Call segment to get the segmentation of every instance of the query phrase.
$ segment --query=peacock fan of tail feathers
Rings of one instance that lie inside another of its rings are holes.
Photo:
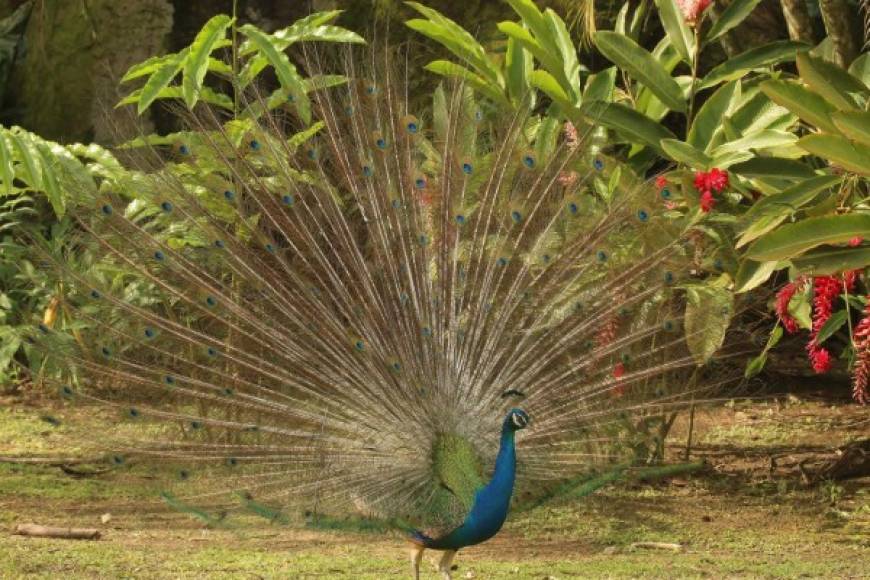
[[[528,113],[488,112],[463,85],[437,88],[429,112],[410,111],[404,89],[389,72],[362,76],[349,71],[350,83],[311,93],[315,122],[302,132],[293,118],[278,111],[242,126],[228,124],[212,109],[188,117],[187,139],[169,148],[146,148],[134,177],[135,200],[108,191],[76,211],[78,235],[61,260],[46,247],[46,259],[62,279],[73,325],[35,328],[32,345],[69,378],[56,382],[59,394],[72,403],[106,407],[119,418],[119,428],[93,441],[113,463],[152,465],[165,503],[216,526],[238,510],[271,522],[408,531],[415,546],[452,551],[490,538],[503,524],[510,502],[528,504],[612,470],[645,463],[660,453],[662,427],[673,410],[716,394],[730,379],[714,370],[721,353],[703,369],[687,347],[687,339],[730,317],[732,305],[712,303],[703,323],[685,324],[685,281],[694,277],[693,218],[670,212],[656,187],[607,155],[607,148],[562,138],[560,125]],[[84,268],[70,265],[86,253],[95,258]]]

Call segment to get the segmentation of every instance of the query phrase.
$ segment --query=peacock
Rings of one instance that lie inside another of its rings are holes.
[[[702,214],[681,195],[680,183],[657,184],[615,157],[593,122],[572,124],[528,107],[507,111],[480,101],[464,83],[440,84],[424,111],[412,111],[406,81],[391,65],[347,68],[348,83],[311,92],[312,124],[301,127],[292,100],[271,112],[229,124],[218,110],[205,108],[183,117],[188,129],[151,146],[124,149],[128,193],[106,189],[77,205],[70,241],[59,252],[50,240],[34,235],[34,246],[60,280],[67,323],[39,323],[31,335],[32,348],[61,371],[56,387],[64,401],[100,408],[118,418],[118,428],[92,442],[113,465],[152,465],[164,503],[217,526],[239,511],[276,523],[400,531],[407,538],[414,579],[426,549],[444,552],[438,570],[448,580],[456,551],[488,540],[500,531],[509,513],[657,460],[675,410],[708,396],[731,379],[699,365],[687,342],[729,315],[728,305],[710,304],[707,317],[687,323],[686,288],[713,268],[699,257],[697,227]],[[254,94],[247,106],[263,105]]]

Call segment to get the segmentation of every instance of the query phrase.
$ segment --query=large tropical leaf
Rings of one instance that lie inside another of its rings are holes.
[[[714,86],[719,83],[735,79],[754,69],[765,67],[784,62],[794,60],[799,51],[808,50],[809,46],[803,43],[786,40],[782,40],[758,47],[753,48],[727,60],[721,64],[713,68],[702,80],[699,88],[703,89]]]
[[[734,299],[732,293],[726,288],[714,285],[692,286],[687,289],[687,302],[684,320],[687,345],[695,361],[700,365],[710,360],[715,353],[722,345],[729,325],[734,312]]]
[[[691,168],[698,170],[704,170],[709,169],[713,161],[708,155],[685,142],[674,139],[662,139],[660,143],[661,147],[670,158]]]
[[[843,244],[856,237],[870,239],[870,214],[855,213],[851,214],[819,217],[806,219],[795,223],[785,225],[759,239],[748,249],[747,257],[759,261],[785,260],[794,258],[813,248],[827,244]]]
[[[761,83],[760,88],[771,100],[797,114],[800,118],[814,126],[836,134],[838,130],[831,120],[831,114],[837,110],[822,97],[805,88],[797,82],[777,80],[769,80]]]
[[[676,139],[675,135],[663,126],[631,108],[619,103],[610,103],[599,101],[585,102],[581,108],[583,115],[593,123],[598,123],[616,130],[633,141],[653,148],[663,154],[665,153],[660,144],[662,139]]]
[[[761,0],[734,0],[725,8],[705,35],[705,42],[711,42],[738,25],[754,10]]]
[[[826,191],[842,181],[842,177],[833,175],[822,175],[805,179],[779,193],[765,197],[756,202],[741,218],[737,226],[743,233],[736,245],[737,248],[747,244],[777,227],[801,207],[813,201],[821,193]]]
[[[188,108],[192,109],[198,100],[205,76],[208,70],[209,57],[218,42],[225,37],[226,31],[232,22],[232,18],[224,14],[220,14],[211,18],[197,34],[184,61],[182,85],[184,101]]]
[[[697,113],[688,134],[687,142],[697,149],[708,152],[712,149],[713,136],[722,127],[722,119],[740,96],[740,81],[732,81],[722,86],[707,99]]]
[[[658,61],[648,52],[628,37],[612,31],[600,31],[595,33],[594,38],[595,43],[602,54],[648,88],[667,106],[674,111],[685,112],[687,105],[679,86]]]
[[[281,85],[293,95],[297,111],[300,117],[306,124],[310,123],[311,117],[310,100],[305,91],[304,81],[285,53],[278,46],[276,40],[253,25],[247,24],[238,29],[251,41],[259,52],[274,69]]]
[[[870,176],[870,148],[863,146],[858,146],[844,137],[836,135],[814,134],[801,138],[797,143],[799,147],[813,154],[828,160],[844,169],[864,175]]]
[[[693,34],[675,1],[676,0],[655,0],[661,22],[670,40],[670,44],[674,47],[682,60],[690,64],[693,60],[693,51],[694,41]]]
[[[856,110],[860,107],[855,95],[861,95],[863,101],[866,97],[867,89],[861,81],[850,74],[845,70],[823,59],[815,57],[807,53],[800,53],[796,60],[801,79],[815,92],[823,97],[836,108],[843,110]]]

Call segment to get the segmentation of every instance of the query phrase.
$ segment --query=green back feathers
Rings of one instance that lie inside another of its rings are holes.
[[[454,434],[444,434],[437,437],[433,450],[432,461],[435,477],[442,487],[446,489],[461,502],[464,508],[469,509],[473,504],[475,493],[484,485],[480,460],[472,444],[464,437]]]

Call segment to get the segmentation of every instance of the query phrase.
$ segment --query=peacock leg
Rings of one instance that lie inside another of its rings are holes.
[[[444,552],[438,566],[438,571],[441,573],[443,580],[451,580],[452,575],[451,574],[452,562],[458,550],[448,550]]]
[[[412,544],[409,551],[411,563],[413,579],[415,580],[419,580],[420,565],[425,547],[416,544]]]

